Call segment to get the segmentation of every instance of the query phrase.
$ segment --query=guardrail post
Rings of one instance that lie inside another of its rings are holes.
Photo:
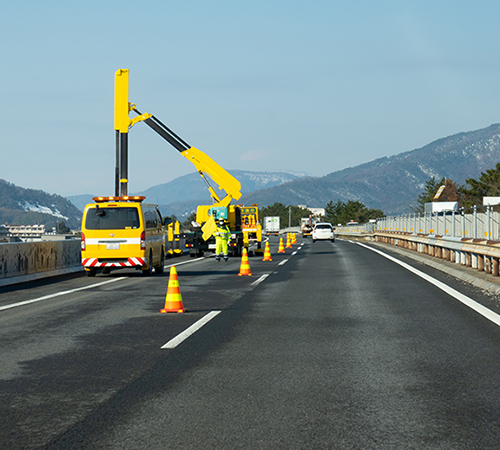
[[[478,255],[474,253],[472,253],[471,256],[471,267],[475,269],[477,269],[478,265]]]
[[[478,271],[484,271],[484,255],[482,255],[478,254],[478,263],[477,267]]]
[[[499,262],[498,258],[492,257],[491,256],[492,262],[492,274],[494,277],[498,277],[499,275]]]
[[[474,210],[473,215],[474,213],[474,234],[473,232],[474,239],[477,239],[477,205],[474,205],[473,210]]]
[[[465,238],[465,210],[463,206],[461,209],[461,237],[464,238]]]
[[[491,262],[490,257],[486,256],[484,258],[484,271],[489,274],[490,272],[491,274]]]
[[[487,240],[490,240],[491,238],[491,232],[490,215],[490,205],[487,205]]]
[[[452,236],[455,237],[455,210],[452,210]]]

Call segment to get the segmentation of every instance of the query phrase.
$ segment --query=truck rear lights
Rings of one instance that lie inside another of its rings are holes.
[[[86,244],[85,237],[84,233],[81,233],[81,250],[85,251],[86,249]]]
[[[146,248],[146,244],[145,231],[142,231],[141,233],[140,240],[140,244],[141,250],[145,250]]]

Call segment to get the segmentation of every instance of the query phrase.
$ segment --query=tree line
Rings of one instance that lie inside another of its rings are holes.
[[[433,201],[440,187],[443,187],[440,196],[436,201],[449,201],[458,202],[459,207],[469,208],[475,206],[483,206],[483,197],[491,196],[492,197],[500,197],[500,162],[493,168],[482,172],[478,180],[471,178],[466,179],[465,185],[458,185],[449,179],[443,178],[439,180],[433,177],[425,183],[423,192],[418,196],[417,205],[413,212],[420,213],[424,212],[425,204]]]

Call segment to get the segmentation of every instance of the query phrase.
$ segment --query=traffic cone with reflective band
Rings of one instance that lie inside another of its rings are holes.
[[[243,247],[242,258],[240,267],[240,271],[238,275],[239,276],[250,276],[252,275],[250,269],[248,258],[248,255],[246,247],[244,249]]]
[[[269,242],[267,240],[266,243],[264,255],[263,261],[272,261],[271,253],[270,252]]]
[[[287,233],[287,237],[286,248],[292,248],[290,237],[290,233]]]
[[[292,233],[292,244],[297,244],[296,234],[294,233]]]
[[[167,291],[164,309],[159,312],[163,313],[168,313],[170,312],[181,313],[185,312],[182,301],[176,268],[173,265],[170,270],[170,274]]]
[[[279,246],[278,253],[285,253],[285,250],[283,242],[283,238],[280,238],[280,242]]]

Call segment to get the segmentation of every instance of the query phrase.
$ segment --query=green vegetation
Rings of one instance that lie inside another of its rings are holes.
[[[328,202],[325,208],[325,220],[335,225],[340,224],[345,224],[351,221],[362,223],[365,223],[372,219],[383,217],[384,213],[380,210],[371,208],[367,208],[364,204],[358,201],[354,201],[350,200],[346,203],[339,200],[335,203],[332,201]]]
[[[464,207],[468,207],[476,205],[478,206],[482,206],[484,196],[500,196],[500,163],[497,163],[495,168],[486,170],[486,172],[482,172],[478,180],[470,178],[466,180],[466,184],[459,189],[462,204]]]
[[[261,221],[263,217],[272,216],[279,216],[280,220],[281,228],[285,228],[289,226],[289,221],[291,226],[297,226],[299,223],[301,218],[306,217],[313,213],[309,209],[303,208],[296,206],[287,206],[278,202],[266,207],[259,208],[259,218]]]
[[[483,206],[483,197],[487,196],[491,196],[495,197],[500,196],[500,163],[497,163],[495,167],[482,172],[478,180],[472,178],[466,179],[466,183],[458,188],[451,180],[443,178],[438,182],[434,177],[425,183],[424,189],[417,199],[417,206],[413,211],[417,213],[424,213],[425,203],[432,202],[439,188],[444,185],[445,188],[438,201],[458,201],[460,207]]]

